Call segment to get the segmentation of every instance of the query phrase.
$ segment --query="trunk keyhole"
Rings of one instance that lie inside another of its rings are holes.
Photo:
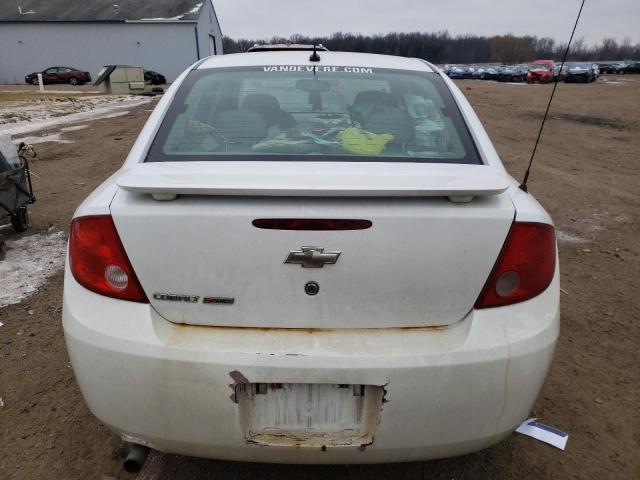
[[[305,292],[307,295],[314,296],[318,294],[320,289],[319,285],[317,282],[311,281],[312,282],[308,282],[305,286]]]

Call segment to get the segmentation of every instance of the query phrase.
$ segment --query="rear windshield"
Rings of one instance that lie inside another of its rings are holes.
[[[179,90],[160,128],[147,158],[147,162],[180,161],[383,161],[481,164],[480,160],[467,128],[447,86],[438,74],[432,73],[352,67],[319,67],[307,66],[273,66],[198,70],[191,72]]]

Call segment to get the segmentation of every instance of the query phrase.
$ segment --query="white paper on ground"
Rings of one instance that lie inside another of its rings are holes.
[[[547,425],[537,422],[535,418],[531,418],[522,423],[516,430],[516,432],[529,436],[558,448],[564,451],[568,438],[568,434]]]

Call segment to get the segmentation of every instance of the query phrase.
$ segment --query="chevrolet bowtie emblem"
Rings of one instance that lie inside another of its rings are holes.
[[[302,247],[302,251],[291,251],[286,259],[284,263],[289,264],[298,264],[305,268],[321,268],[326,264],[335,264],[342,252],[325,252],[324,248],[316,247]]]

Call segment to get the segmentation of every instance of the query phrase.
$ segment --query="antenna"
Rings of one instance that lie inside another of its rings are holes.
[[[317,52],[317,46],[315,42],[313,45],[313,52],[309,59],[312,62],[319,62],[321,59]],[[315,69],[314,72],[315,74]]]
[[[528,192],[528,187],[527,185],[532,166],[543,131],[548,115],[563,69],[569,52],[572,41],[580,19],[586,0],[582,0],[582,2],[568,43],[561,64],[558,76],[555,81],[554,85],[539,131],[530,160],[522,183],[519,188],[525,192]]]

